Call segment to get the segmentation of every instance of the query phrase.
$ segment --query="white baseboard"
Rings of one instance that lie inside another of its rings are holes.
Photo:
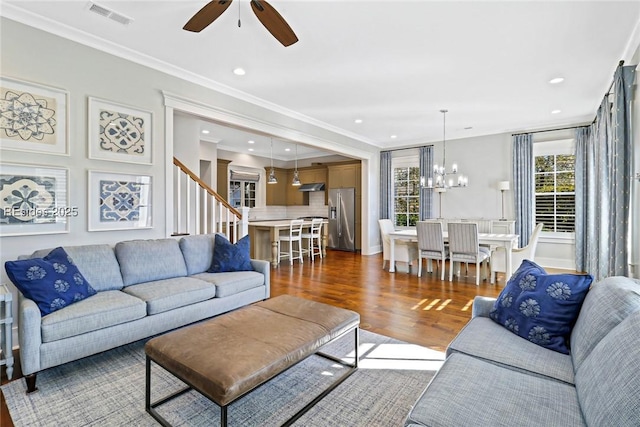
[[[565,259],[552,258],[536,257],[535,260],[536,263],[545,268],[563,269],[575,271],[576,267],[575,268],[575,263],[573,260]]]

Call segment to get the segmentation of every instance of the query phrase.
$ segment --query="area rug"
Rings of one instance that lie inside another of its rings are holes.
[[[24,379],[8,383],[1,388],[15,426],[155,426],[159,425],[144,409],[145,372],[144,341],[139,341],[119,348],[38,373],[38,391],[27,396]],[[401,426],[405,417],[442,362],[444,355],[436,351],[365,331],[360,332],[360,368],[294,424],[296,426]],[[229,426],[278,426],[287,420],[344,372],[343,366],[318,356],[311,356],[305,360],[229,406],[228,411]],[[191,391],[159,407],[158,411],[174,426],[204,426],[219,425],[220,411],[218,407],[195,391]],[[184,384],[153,363],[152,378],[152,402],[182,388]],[[347,361],[353,361],[353,335],[349,335],[325,347],[323,351]]]

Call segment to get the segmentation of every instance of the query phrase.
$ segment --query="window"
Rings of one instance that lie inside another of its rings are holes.
[[[420,183],[419,166],[402,165],[398,161],[394,166],[393,172],[394,182],[394,222],[395,226],[415,226],[419,218],[419,205]],[[418,159],[413,159],[415,165]]]
[[[244,206],[246,207],[253,208],[256,206],[256,186],[257,182],[247,181],[237,181],[233,180],[229,182],[229,200],[232,207],[236,208]]]
[[[535,155],[535,202],[536,223],[544,223],[543,231],[549,232],[570,233],[575,232],[575,154],[555,154]]]

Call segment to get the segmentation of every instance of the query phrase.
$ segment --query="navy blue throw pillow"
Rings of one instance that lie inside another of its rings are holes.
[[[543,268],[528,260],[524,260],[522,264],[509,280],[507,284],[497,299],[490,313],[492,319],[512,332],[534,343],[561,353],[569,354],[568,342],[571,331],[577,318],[584,299],[593,280],[592,275],[558,274],[547,274]]]
[[[245,271],[253,271],[250,259],[249,251],[250,247],[249,235],[243,237],[234,245],[222,235],[216,233],[212,263],[208,271],[212,273],[222,272]]]
[[[97,293],[87,281],[62,247],[58,247],[43,258],[36,258],[14,261],[7,261],[4,266],[9,278],[24,296],[36,302],[43,316],[86,298]]]

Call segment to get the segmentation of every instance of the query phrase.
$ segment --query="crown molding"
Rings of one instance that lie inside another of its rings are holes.
[[[189,99],[177,94],[166,91],[161,91],[165,107],[211,119],[219,123],[224,123],[250,130],[266,135],[271,135],[289,141],[302,143],[346,156],[362,159],[368,159],[377,154],[378,150],[369,144],[370,151],[348,146],[303,132],[277,123],[265,121],[258,118],[249,116],[233,111],[211,106],[195,100]]]
[[[104,52],[173,76],[257,106],[320,128],[378,148],[382,147],[376,142],[360,135],[329,124],[244,92],[233,88],[140,52],[93,35],[10,4],[3,3],[0,9],[0,16]]]

